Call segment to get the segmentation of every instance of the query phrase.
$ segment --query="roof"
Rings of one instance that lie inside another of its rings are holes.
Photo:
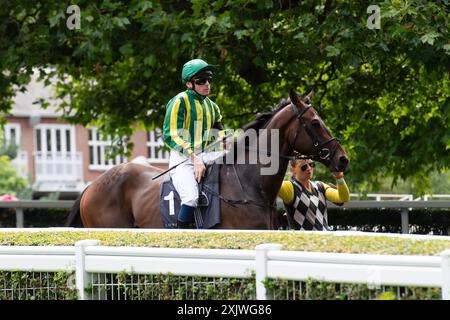
[[[30,82],[26,87],[26,91],[24,92],[17,91],[16,95],[13,99],[12,109],[9,114],[13,116],[24,117],[47,117],[54,118],[62,116],[63,114],[62,110],[57,110],[57,107],[63,100],[55,98],[54,84],[57,81],[52,81],[52,85],[46,86],[43,81],[38,81],[38,76],[36,71]],[[37,102],[41,99],[45,99],[50,105],[45,109],[41,108],[41,103]]]

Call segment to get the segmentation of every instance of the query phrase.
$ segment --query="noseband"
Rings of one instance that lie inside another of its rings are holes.
[[[327,161],[331,161],[335,154],[337,150],[340,140],[337,138],[333,137],[328,140],[324,142],[320,143],[318,138],[316,134],[311,130],[304,120],[303,115],[313,106],[310,104],[305,104],[302,102],[305,108],[300,113],[294,103],[291,103],[292,109],[297,119],[308,135],[312,139],[314,149],[314,153],[309,155],[297,156],[297,158],[301,158],[317,160],[319,159]],[[295,153],[299,153],[295,149],[295,144],[300,130],[300,126],[296,132],[293,143],[289,145]],[[328,144],[333,141],[337,141],[336,142],[332,151],[328,148],[324,147]]]

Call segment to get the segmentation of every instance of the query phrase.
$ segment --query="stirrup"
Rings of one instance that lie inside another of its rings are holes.
[[[197,203],[197,207],[208,207],[209,205],[209,200],[206,194],[203,191],[199,193],[198,201]]]

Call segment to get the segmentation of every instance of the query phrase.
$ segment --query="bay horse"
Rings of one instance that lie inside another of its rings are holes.
[[[279,158],[278,170],[272,175],[262,175],[260,169],[268,165],[259,164],[221,164],[219,169],[220,189],[221,222],[213,227],[220,229],[277,229],[279,221],[278,214],[274,205],[290,159],[294,158],[296,153],[306,155],[328,167],[331,172],[345,171],[349,160],[338,139],[334,138],[310,102],[310,94],[303,98],[291,89],[289,99],[272,112],[263,114],[243,129],[255,129],[278,129],[279,152],[271,155]],[[164,178],[163,176],[152,181],[152,178],[163,171],[159,168],[129,162],[115,166],[104,173],[90,184],[77,199],[65,224],[72,227],[107,228],[164,228],[160,213],[160,186]],[[247,157],[253,151],[248,147],[240,153]]]

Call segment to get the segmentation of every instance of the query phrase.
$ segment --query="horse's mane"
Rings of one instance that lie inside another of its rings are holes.
[[[265,127],[269,121],[276,114],[290,104],[290,99],[282,99],[278,105],[272,108],[272,111],[258,114],[254,120],[247,124],[242,127],[243,131],[246,131],[250,129],[254,129],[256,131],[256,135],[259,136],[259,130]],[[233,138],[232,144],[235,150],[234,157],[236,157],[238,153],[236,149],[239,143],[244,139],[244,145],[246,146],[250,143],[247,140],[245,135],[241,135]],[[226,157],[226,155],[223,156]]]
[[[249,129],[254,129],[257,131],[265,126],[270,119],[278,112],[283,109],[290,103],[290,99],[282,99],[278,105],[273,108],[272,107],[272,111],[258,114],[254,120],[247,124],[243,126],[243,130],[246,131]]]

